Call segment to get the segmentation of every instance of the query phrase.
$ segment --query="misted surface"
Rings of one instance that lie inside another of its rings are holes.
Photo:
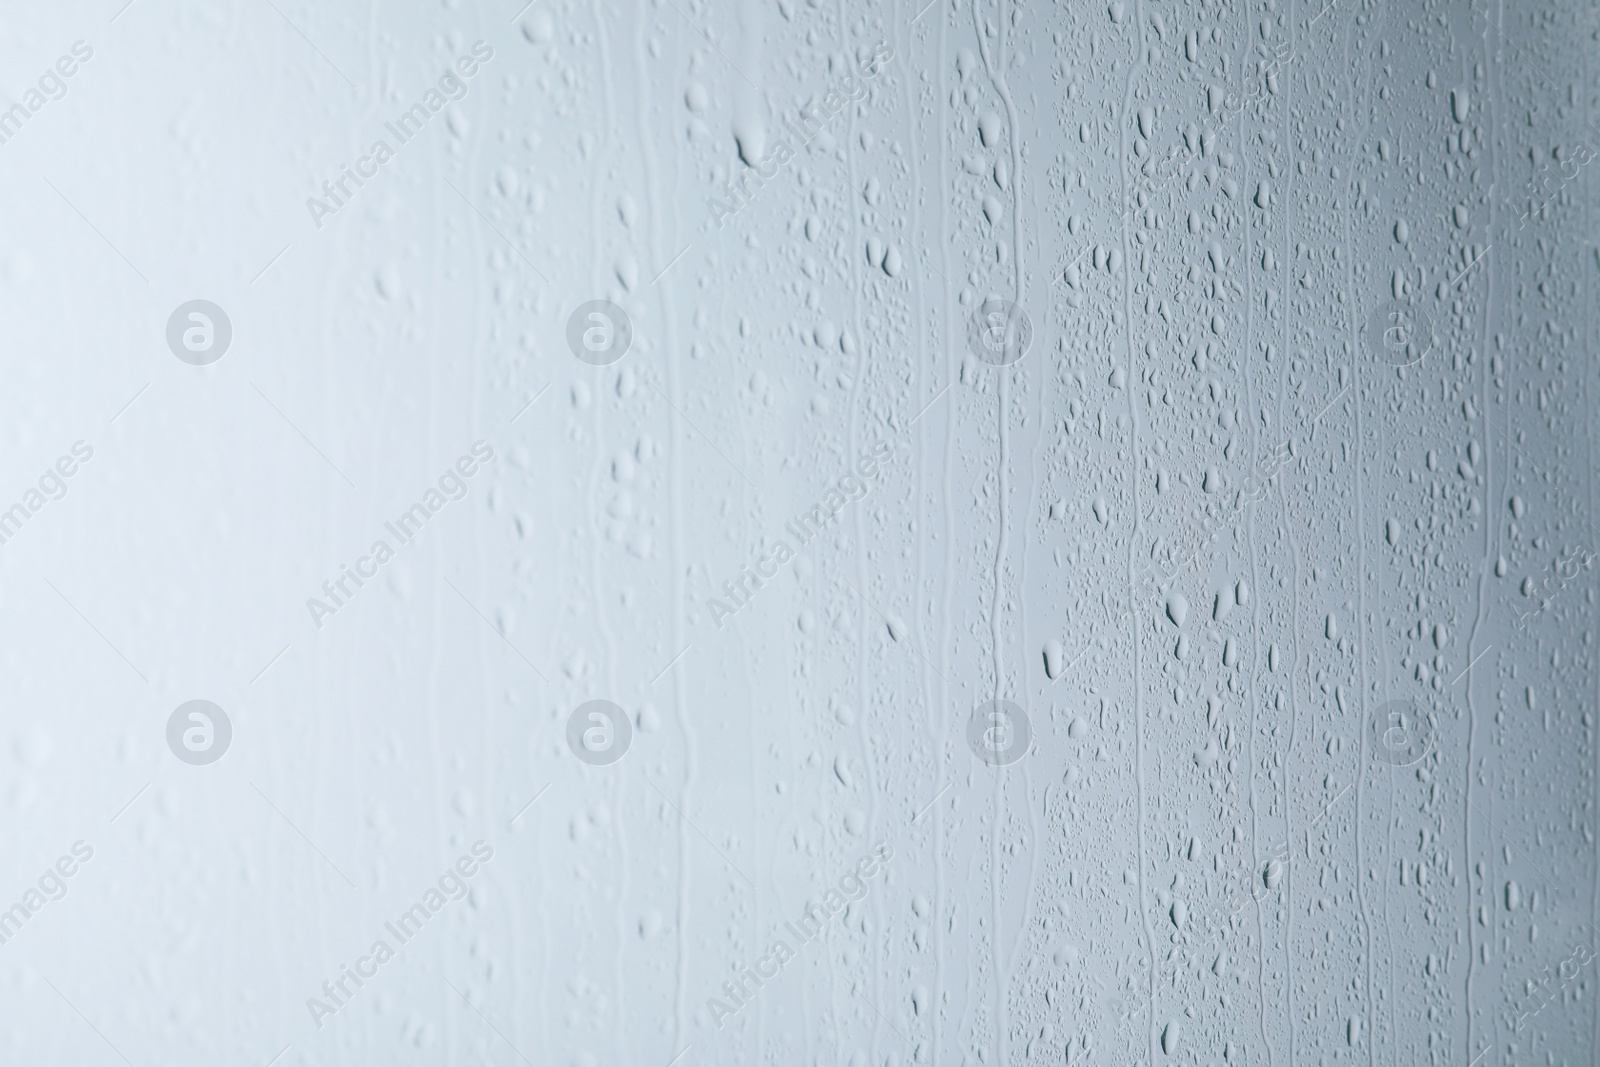
[[[1062,1067],[1483,1067],[1594,1064],[1600,1048],[1596,455],[1600,9],[1566,0],[1249,0],[438,0],[406,5],[289,0],[8,0],[0,20],[0,1002],[0,1064]]]

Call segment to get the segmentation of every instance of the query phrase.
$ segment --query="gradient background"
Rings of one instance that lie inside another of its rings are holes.
[[[94,854],[0,950],[0,1063],[17,1064],[1223,1065],[1595,1063],[1597,970],[1595,453],[1599,12],[1592,4],[1043,2],[764,0],[386,4],[9,1],[0,10],[0,108],[19,102],[78,40],[94,55],[0,147],[0,509],[13,506],[80,439],[94,455],[0,550],[0,910],[19,902],[78,840]],[[305,206],[480,39],[495,53],[453,102],[319,228]],[[334,616],[315,626],[306,605],[480,439],[496,457]],[[867,491],[730,619],[713,620],[710,602],[881,440],[894,451]],[[480,839],[494,859],[320,1029],[306,1006]],[[707,1003],[882,841],[894,856],[741,1012],[718,1020]],[[893,58],[722,225],[710,203],[882,42]],[[193,298],[222,306],[234,333],[222,360],[191,367],[166,346],[168,316]],[[223,707],[234,732],[222,760],[190,767],[167,747],[168,716],[194,698]],[[567,347],[568,318],[591,299],[621,305],[634,329],[626,356],[596,368]],[[589,766],[567,744],[572,710],[594,698],[620,704],[634,729],[623,759]],[[985,298],[1015,302],[1033,330],[1023,359],[996,367],[969,348],[968,328]],[[1032,744],[1001,768],[967,745],[972,709],[999,697],[1025,710]],[[1368,327],[1393,301],[1427,323],[1420,359],[1399,369]],[[1385,759],[1381,715],[1397,699],[1426,716],[1421,758]]]

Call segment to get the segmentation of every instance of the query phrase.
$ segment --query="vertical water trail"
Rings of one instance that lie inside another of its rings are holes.
[[[1291,553],[1292,591],[1289,617],[1294,630],[1289,673],[1290,728],[1283,764],[1283,840],[1292,844],[1294,837],[1294,755],[1299,723],[1298,679],[1301,661],[1300,551],[1286,507],[1284,529]],[[1289,253],[1290,216],[1295,202],[1292,192],[1297,172],[1294,138],[1286,138],[1289,156],[1285,170],[1282,226],[1284,295],[1283,330],[1285,373],[1291,349],[1294,302],[1287,287],[1291,261]],[[1282,873],[1284,923],[1283,942],[1286,975],[1294,975],[1294,864],[1288,861]],[[1290,1067],[1296,1063],[1296,1036],[1294,998],[1295,980],[1291,977],[1285,983],[1285,1013],[1288,1032],[1288,1056]],[[1283,125],[1287,129],[1293,118],[1293,88],[1295,72],[1291,71],[1281,78]],[[1287,6],[1291,56],[1297,43],[1294,33],[1296,3],[1291,0]],[[1315,426],[1303,430],[1297,425],[1294,436],[1307,440],[1308,455]],[[1309,660],[1306,671],[1311,674]]]
[[[1592,371],[1582,390],[1590,399],[1582,405],[1582,409],[1591,413],[1585,424],[1585,455],[1587,460],[1586,499],[1588,515],[1595,516],[1596,486],[1596,472],[1600,467],[1600,453],[1595,449],[1594,414],[1600,401]],[[1594,309],[1598,295],[1592,282],[1580,282],[1580,292],[1587,292],[1588,296],[1580,296],[1581,305],[1584,309],[1584,335],[1590,339],[1587,363],[1592,369],[1595,365],[1594,351],[1595,323]],[[1597,843],[1591,877],[1591,929],[1600,929],[1600,843]],[[1591,725],[1588,742],[1596,752],[1596,764],[1591,777],[1591,811],[1600,806],[1600,746],[1596,745],[1597,731]],[[1600,1004],[1592,1008],[1591,1035],[1591,1048],[1600,1050]],[[1587,195],[1581,198],[1583,203],[1593,206],[1598,200],[1592,173],[1587,179]],[[1600,671],[1596,671],[1592,705],[1600,708]],[[1591,218],[1583,227],[1584,232],[1594,233],[1600,221],[1591,213]],[[1589,84],[1589,72],[1584,70],[1583,83]]]
[[[1002,617],[1009,524],[1008,504],[1009,498],[1010,436],[1009,432],[1010,368],[996,368],[996,422],[998,439],[996,508],[998,527],[993,567],[990,615],[991,658],[994,677],[993,699],[999,700],[1007,690]],[[1007,25],[1006,0],[996,0],[998,41],[991,52],[978,2],[972,4],[975,39],[992,87],[1002,102],[1006,115],[1006,130],[1011,159],[1013,206],[1011,213],[1013,285],[1012,300],[1019,309],[1024,303],[1026,283],[1021,261],[1021,211],[1023,183],[1020,155],[1021,126],[1005,74]],[[1006,1048],[1008,1017],[1006,994],[1007,969],[1002,950],[1001,920],[1000,837],[1005,827],[1004,773],[996,768],[993,824],[990,836],[991,964],[994,970],[996,1050],[1000,1064],[1007,1063]]]
[[[672,648],[684,648],[686,628],[684,574],[686,558],[683,536],[683,505],[682,434],[677,412],[681,405],[677,318],[671,273],[656,282],[656,296],[663,326],[661,348],[666,368],[667,390],[671,402],[666,413],[669,429],[666,449],[669,469]],[[674,1046],[683,1048],[688,1025],[688,985],[691,872],[687,820],[693,817],[689,800],[697,769],[697,747],[687,694],[687,677],[693,660],[685,660],[672,669],[674,709],[683,735],[685,771],[676,806],[684,814],[674,821],[678,850],[677,961],[674,1000]],[[651,0],[638,0],[635,23],[635,134],[639,143],[649,208],[650,262],[666,264],[675,253],[664,250],[662,197],[659,186],[662,177],[646,120],[652,110],[652,98],[647,89],[651,64],[645,37],[652,24]]]
[[[602,198],[608,186],[607,166],[617,146],[609,131],[618,128],[608,32],[600,0],[592,0],[605,122],[599,136],[601,143],[595,154],[596,177],[590,187],[590,221],[594,254],[591,259],[591,294],[604,292],[604,268],[599,261],[607,254],[602,221],[603,215]],[[596,447],[591,465],[588,507],[590,535],[590,576],[596,619],[605,650],[606,692],[618,698],[626,711],[629,702],[618,687],[617,672],[618,656],[615,637],[609,624],[599,558],[608,540],[602,534],[599,498],[606,453],[605,400],[599,398],[593,406]],[[628,1016],[624,972],[630,868],[627,835],[625,775],[613,775],[611,792],[618,817],[614,822],[619,854],[619,884],[613,919],[615,942],[612,965],[615,994],[614,1010],[618,1022],[612,1035],[620,1061],[628,1061],[627,1028],[619,1023]],[[597,369],[598,376],[615,373],[606,369]]]
[[[1388,419],[1378,420],[1375,434],[1361,432],[1361,415],[1366,400],[1360,393],[1358,375],[1355,379],[1357,438],[1353,451],[1357,458],[1357,542],[1361,573],[1360,588],[1364,599],[1369,579],[1368,529],[1365,519],[1364,445],[1373,444],[1372,454],[1376,460],[1393,453],[1387,442]],[[1383,927],[1388,954],[1388,988],[1386,997],[1389,1018],[1388,1033],[1390,1041],[1392,1067],[1398,1067],[1399,1021],[1396,1016],[1398,1002],[1397,991],[1402,978],[1397,974],[1393,924],[1388,911],[1395,880],[1386,878],[1381,881]],[[1386,767],[1384,778],[1388,791],[1383,848],[1384,861],[1378,869],[1394,870],[1395,801],[1398,792],[1396,772]],[[1382,638],[1369,645],[1363,640],[1358,650],[1366,661],[1365,649],[1373,649],[1385,701],[1391,697],[1391,682],[1396,677],[1389,664],[1389,643]],[[1391,583],[1379,582],[1372,596],[1380,611],[1376,628],[1381,630],[1389,613],[1384,611]],[[1395,10],[1386,8],[1380,18],[1394,18]],[[1375,374],[1373,396],[1379,396]],[[1387,566],[1387,561],[1379,561],[1378,566]],[[1382,467],[1376,469],[1381,478]]]
[[[1367,743],[1371,696],[1367,664],[1369,618],[1366,605],[1367,572],[1364,542],[1358,536],[1357,577],[1356,589],[1358,618],[1357,633],[1360,694],[1356,709],[1360,719],[1354,820],[1356,839],[1357,896],[1365,939],[1363,956],[1366,964],[1363,1004],[1366,1012],[1362,1027],[1368,1051],[1369,1067],[1376,1063],[1372,997],[1373,985],[1373,932],[1366,899],[1364,855],[1363,814],[1366,774],[1372,755]],[[1363,485],[1364,439],[1361,415],[1363,400],[1361,358],[1352,359],[1352,389],[1355,430],[1352,438],[1354,443],[1358,530],[1365,529],[1360,503]],[[1351,238],[1351,214],[1347,212],[1340,215],[1346,292],[1357,293],[1354,270],[1355,248]],[[1361,353],[1359,312],[1351,306],[1346,317],[1347,347],[1350,352]],[[1347,24],[1342,54],[1348,66],[1354,29]],[[1358,95],[1360,83],[1358,79],[1352,93]]]
[[[1144,937],[1148,971],[1147,1058],[1154,1067],[1157,1043],[1156,1026],[1156,950],[1146,893],[1147,868],[1145,804],[1146,795],[1140,619],[1145,616],[1138,608],[1135,555],[1143,527],[1139,488],[1139,416],[1135,399],[1139,377],[1134,371],[1135,343],[1132,307],[1132,285],[1133,261],[1129,244],[1129,151],[1127,137],[1133,90],[1146,70],[1144,0],[1135,0],[1134,23],[1136,58],[1130,65],[1117,118],[1118,138],[1118,172],[1121,196],[1120,224],[1123,266],[1123,308],[1128,387],[1130,490],[1132,505],[1126,576],[1133,611],[1128,621],[1132,629],[1132,682],[1135,724],[1137,839],[1138,867],[1136,884],[1140,922]]]
[[[766,68],[763,0],[737,0],[737,18],[740,34],[740,48],[738,54],[738,72],[730,79],[733,107],[732,128],[740,157],[747,166],[755,169],[768,154],[768,134],[763,84]]]
[[[1256,785],[1257,775],[1256,747],[1260,701],[1261,626],[1260,617],[1261,596],[1251,597],[1250,611],[1251,645],[1249,688],[1250,715],[1248,744],[1251,884],[1260,876],[1260,833]],[[1265,973],[1267,951],[1265,926],[1259,901],[1252,902],[1257,936],[1257,969],[1258,1027],[1269,1067],[1273,1061],[1273,1044],[1268,1029],[1268,991]],[[1244,516],[1252,590],[1261,590],[1255,546],[1254,508]],[[1254,313],[1255,299],[1253,271],[1246,270],[1246,353],[1254,353]],[[1242,160],[1248,174],[1251,157],[1245,132],[1247,124],[1242,108],[1237,115]],[[1243,228],[1246,263],[1254,262],[1253,222],[1247,214]],[[1251,377],[1246,363],[1244,378],[1248,382]],[[1247,77],[1241,60],[1241,79]],[[1248,45],[1243,56],[1249,56]]]
[[[1595,315],[1596,295],[1593,280],[1582,278],[1577,282],[1578,306],[1583,308],[1583,335],[1586,339],[1582,364],[1591,370],[1580,386],[1581,394],[1591,399],[1580,404],[1580,410],[1590,412],[1584,421],[1585,493],[1589,526],[1593,531],[1598,463],[1600,459],[1594,448],[1594,425],[1597,402],[1595,375]],[[1600,220],[1593,209],[1599,201],[1592,171],[1580,186],[1587,194],[1575,198],[1591,212],[1588,219],[1579,223],[1580,232],[1594,233]],[[1590,929],[1600,929],[1600,843],[1596,843],[1594,859],[1591,868]],[[1600,763],[1598,761],[1590,783],[1590,810],[1600,809]],[[1600,1004],[1591,1009],[1591,1049],[1600,1050]],[[1580,49],[1577,62],[1579,70],[1578,85],[1591,85],[1587,59],[1591,51]],[[1595,128],[1588,115],[1593,97],[1586,96],[1580,106],[1584,113],[1584,124],[1591,129]],[[1489,417],[1487,375],[1486,370],[1481,411],[1486,423]],[[1600,707],[1600,671],[1595,671],[1595,684],[1591,706]],[[1596,747],[1596,728],[1590,725],[1587,740],[1592,749]],[[1482,352],[1487,355],[1488,327],[1485,321]],[[1596,760],[1600,761],[1600,751],[1596,751]]]
[[[855,699],[858,707],[856,726],[868,793],[866,842],[878,841],[880,790],[878,784],[877,761],[873,756],[867,720],[872,711],[868,687],[868,625],[856,627]],[[855,354],[848,408],[847,446],[844,458],[846,466],[862,452],[860,426],[867,354],[870,346],[862,326],[861,294],[863,289],[861,256],[849,256],[851,287],[850,319],[856,336],[861,339]],[[864,508],[851,509],[853,562],[856,586],[869,597],[872,590],[866,576]],[[855,135],[858,104],[845,106],[845,162],[849,203],[860,189],[856,174],[857,139]],[[847,66],[853,62],[850,34],[847,28],[845,0],[838,0],[839,41]],[[861,210],[857,206],[848,213],[851,247],[860,249],[864,244],[859,224]],[[875,975],[883,975],[881,941],[874,937],[869,948]],[[872,1046],[876,1048],[882,1016],[875,1007],[871,1018]],[[870,604],[862,600],[856,607],[862,618],[870,621],[876,613]],[[882,916],[881,900],[875,896],[869,907],[875,916]],[[911,640],[921,644],[914,614]],[[866,994],[876,1005],[882,998],[871,988]]]
[[[935,57],[938,91],[933,125],[937,142],[938,182],[935,199],[938,207],[938,244],[942,279],[949,279],[951,266],[948,241],[943,236],[949,232],[946,132],[950,103],[947,88],[949,19],[941,11],[936,19],[938,30]],[[955,442],[954,417],[945,420],[940,461],[940,511],[942,517],[938,656],[943,660],[950,643],[953,526],[950,506]],[[935,802],[933,812],[933,868],[935,881],[932,924],[935,949],[935,976],[932,1053],[934,1063],[942,1063],[943,984],[945,953],[945,883],[943,857],[945,836],[944,805]],[[939,696],[930,717],[930,730],[939,760],[940,780],[953,772],[945,758],[952,719],[950,682],[942,674],[934,684]],[[956,357],[952,340],[950,301],[940,301],[940,338],[945,356],[941,365],[947,389],[954,383]],[[926,438],[925,423],[918,427],[919,440]],[[948,404],[953,410],[957,401],[952,396]]]
[[[1496,415],[1489,402],[1491,378],[1488,368],[1488,340],[1495,332],[1495,257],[1488,257],[1482,267],[1487,281],[1480,341],[1484,365],[1475,369],[1481,376],[1479,387],[1479,411],[1485,430],[1483,437],[1485,481],[1484,498],[1492,501],[1493,454],[1498,448],[1497,435],[1486,432]],[[1484,522],[1484,557],[1480,568],[1475,616],[1467,641],[1466,653],[1469,666],[1473,662],[1480,630],[1488,625],[1489,610],[1485,590],[1503,523],[1494,518],[1498,511],[1487,507]],[[1467,734],[1462,786],[1464,859],[1472,855],[1472,801],[1473,765],[1477,735],[1477,706],[1472,674],[1469,668],[1465,683]],[[1472,915],[1473,878],[1469,868],[1464,911],[1467,962],[1463,988],[1465,1003],[1465,1054],[1471,1057],[1479,1053],[1473,1039],[1473,982],[1478,961]],[[1487,142],[1491,179],[1486,232],[1494,234],[1498,197],[1492,193],[1501,186],[1500,170],[1509,161],[1502,160],[1498,150],[1504,131],[1499,136],[1491,135]],[[1494,77],[1485,79],[1483,108],[1486,113],[1484,123],[1489,130],[1497,130],[1500,112]],[[1507,486],[1511,485],[1511,451],[1508,447],[1502,466]],[[1509,371],[1503,396],[1515,397],[1516,390]],[[1511,406],[1508,402],[1504,410],[1506,439],[1509,443]],[[1495,25],[1504,25],[1504,4],[1495,17]],[[1490,69],[1499,73],[1499,64],[1490,64]]]
[[[915,306],[910,394],[912,418],[922,409],[925,397],[934,395],[926,379],[925,352],[937,350],[927,335],[934,332],[927,318],[927,277],[919,269],[911,283]],[[912,639],[942,658],[943,642],[931,643],[920,638],[925,629],[926,536],[918,535],[916,543],[911,601]],[[923,521],[928,465],[926,458],[924,426],[909,427],[914,443],[911,460],[912,510],[919,532],[932,527]],[[917,657],[917,687],[924,709],[921,724],[928,734],[929,756],[937,756],[942,743],[932,690],[937,686],[924,657]],[[909,232],[914,247],[923,248],[921,152],[915,147],[909,152],[910,188],[908,199],[911,215]],[[935,887],[934,1010],[929,1021],[932,1031],[932,1062],[939,1062],[940,1020],[943,1014],[939,977],[943,963],[939,948],[937,913],[938,882]],[[914,105],[915,83],[911,78],[900,79],[900,96],[906,126],[914,146],[928,143],[919,133],[918,111]],[[906,788],[920,812],[923,795],[938,797],[944,775],[942,759],[934,765],[934,780],[924,795],[915,777],[918,760],[912,759],[906,768]],[[915,26],[909,30],[903,48],[896,44],[896,55],[904,55],[907,69],[920,68],[911,56]],[[932,134],[942,147],[943,126],[935,121]],[[940,864],[936,839],[933,869],[937,880]],[[916,743],[914,731],[903,733],[913,751]],[[896,25],[903,23],[898,4],[893,17]],[[943,53],[936,53],[935,62],[943,71]],[[942,202],[942,178],[938,199]],[[908,844],[908,860],[914,855]]]

